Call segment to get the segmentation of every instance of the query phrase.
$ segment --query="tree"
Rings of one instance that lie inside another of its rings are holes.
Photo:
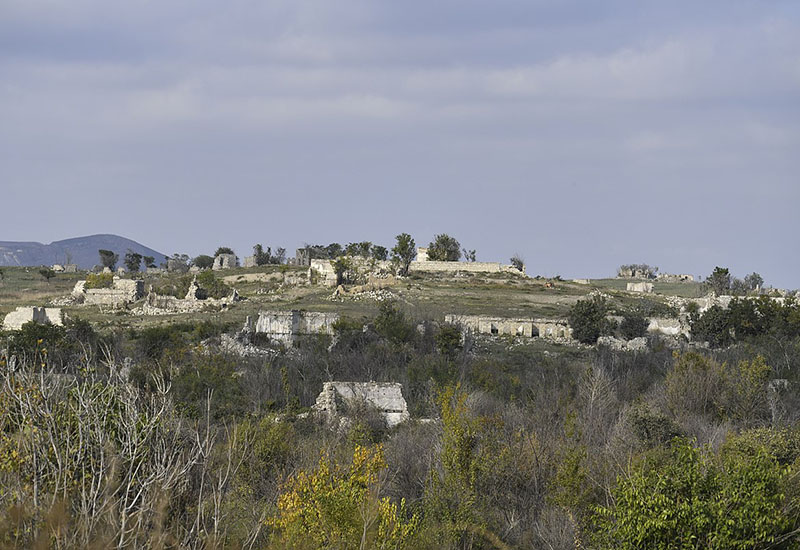
[[[388,256],[388,250],[386,247],[378,245],[373,245],[370,252],[371,256],[375,259],[381,261],[387,260]]]
[[[351,256],[357,256],[366,258],[370,256],[370,251],[372,248],[372,243],[367,241],[355,243],[350,243],[346,246],[345,250],[345,254]]]
[[[728,311],[718,305],[714,305],[703,313],[690,315],[690,332],[693,340],[707,342],[713,347],[721,347],[730,344],[732,340],[730,321]]]
[[[192,260],[192,264],[200,269],[209,269],[213,266],[214,258],[210,256],[206,255],[199,255]]]
[[[619,327],[621,335],[626,339],[631,339],[646,336],[649,324],[649,320],[640,312],[634,311],[632,312],[628,312],[624,315]]]
[[[524,271],[525,264],[524,263],[524,259],[522,258],[517,254],[516,254],[510,258],[510,262],[513,267],[521,271]]]
[[[332,261],[332,266],[337,278],[337,286],[349,282],[349,274],[353,267],[353,263],[349,256],[341,256]]]
[[[272,263],[278,264],[282,264],[285,262],[286,254],[286,249],[282,247],[277,247],[275,254],[272,258]]]
[[[431,261],[458,261],[461,257],[461,247],[459,242],[454,238],[446,234],[440,234],[435,236],[434,241],[429,244],[428,249],[428,259]]]
[[[716,266],[711,275],[707,278],[706,283],[715,294],[719,295],[723,295],[731,289],[731,275],[728,268],[723,268]]]
[[[51,278],[55,277],[55,272],[50,268],[43,268],[39,270],[39,274],[48,281],[48,285]]]
[[[468,250],[464,248],[462,252],[466,261],[469,262],[476,262],[476,250]]]
[[[155,258],[152,256],[143,256],[143,260],[144,264],[147,269],[152,269],[156,267],[155,262]]]
[[[127,270],[131,272],[138,272],[142,261],[142,255],[133,251],[129,249],[126,254],[124,260],[125,265]]]
[[[754,272],[744,277],[744,283],[748,290],[753,291],[760,290],[763,285],[764,281],[761,275],[755,272]]]
[[[119,259],[119,255],[110,250],[100,249],[98,251],[101,263],[102,266],[112,271],[114,270]]]
[[[414,240],[408,233],[402,233],[396,236],[396,244],[392,250],[392,260],[399,265],[399,273],[404,276],[408,274],[410,263],[416,258],[416,245]]]
[[[271,249],[269,246],[265,252],[261,244],[256,244],[253,248],[253,253],[255,260],[256,266],[261,266],[270,263],[271,257]]]
[[[222,247],[218,247],[214,254],[215,257],[224,254],[235,254],[232,248],[228,247],[224,247],[220,246]]]
[[[568,317],[569,323],[573,330],[573,336],[580,342],[586,344],[594,344],[601,335],[606,334],[610,332],[611,324],[606,318],[608,310],[607,302],[601,297],[596,296],[591,299],[580,300],[570,309]]]

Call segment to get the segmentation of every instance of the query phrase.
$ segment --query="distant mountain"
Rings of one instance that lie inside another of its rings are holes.
[[[123,265],[123,259],[125,254],[129,249],[145,256],[154,256],[156,265],[166,261],[166,255],[126,238],[108,234],[99,234],[62,240],[47,244],[35,242],[18,242],[0,241],[0,266],[37,266],[41,265],[66,264],[69,256],[71,263],[77,264],[79,268],[89,269],[100,263],[98,249],[111,250],[118,254],[120,258],[118,265]]]

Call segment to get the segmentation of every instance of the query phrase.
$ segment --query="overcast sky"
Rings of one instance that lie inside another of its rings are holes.
[[[620,263],[647,262],[665,271],[706,275],[719,264],[741,277],[755,270],[774,286],[800,288],[800,4],[797,0],[711,1],[468,1],[141,0],[0,0],[0,240],[50,241],[94,233],[119,233],[165,253],[205,254],[227,244],[245,257],[256,242],[293,250],[303,244],[370,240],[390,247],[396,234],[407,231],[423,246],[437,233],[448,232],[485,261],[505,261],[516,252],[526,259],[529,274],[593,277],[611,275]]]

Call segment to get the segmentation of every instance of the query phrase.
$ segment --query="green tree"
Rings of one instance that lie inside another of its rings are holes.
[[[730,272],[728,268],[723,268],[716,266],[711,275],[707,278],[706,283],[712,291],[718,295],[726,294],[731,288],[732,281]]]
[[[416,244],[413,238],[408,233],[402,233],[396,236],[396,244],[392,250],[392,260],[397,263],[399,267],[398,270],[400,274],[404,276],[408,274],[410,263],[416,258]]]
[[[337,285],[345,284],[351,282],[351,273],[354,268],[354,264],[349,256],[341,256],[332,261],[332,266],[337,278]]]
[[[39,274],[44,278],[45,278],[49,285],[49,283],[50,279],[54,277],[55,277],[56,273],[50,268],[43,268],[39,269]]]
[[[626,339],[631,339],[645,336],[649,325],[649,321],[640,311],[632,311],[625,313],[619,327],[621,336]]]
[[[224,254],[235,254],[232,248],[228,247],[220,246],[222,247],[218,247],[214,254],[214,257]]]
[[[143,260],[144,264],[147,269],[151,269],[156,268],[155,259],[155,257],[151,256],[143,256],[142,260]]]
[[[378,245],[373,245],[370,251],[371,257],[377,260],[382,261],[387,260],[388,256],[388,250],[386,247]]]
[[[690,314],[690,333],[694,341],[707,342],[713,347],[722,347],[730,344],[733,340],[730,323],[729,312],[725,309],[718,305],[714,305],[703,313]]]
[[[432,261],[458,261],[461,257],[461,247],[459,242],[454,238],[446,234],[440,234],[435,236],[434,240],[428,245],[428,259]]]
[[[595,297],[578,301],[570,310],[568,316],[569,323],[573,330],[573,336],[580,342],[586,344],[595,344],[599,336],[609,333],[612,327],[606,316],[608,312],[608,305],[604,298],[596,296]]]
[[[524,271],[525,263],[524,264],[524,259],[522,258],[517,254],[516,254],[510,258],[510,264],[515,268],[521,271]]]
[[[192,264],[200,269],[209,269],[213,266],[214,258],[208,255],[199,255],[192,260]]]
[[[763,286],[764,280],[760,274],[754,272],[744,277],[744,283],[748,290],[753,291],[759,290]]]
[[[466,261],[469,262],[476,262],[476,249],[468,250],[464,248],[462,252]]]
[[[272,248],[268,247],[266,252],[261,244],[256,244],[253,248],[253,253],[255,260],[256,265],[260,266],[269,264],[271,261],[271,249]]]
[[[113,272],[119,259],[119,255],[110,250],[100,249],[98,252],[100,259],[101,265],[106,268],[110,269]]]
[[[688,440],[677,438],[665,459],[645,460],[628,475],[620,476],[613,492],[613,506],[598,508],[597,539],[602,547],[629,550],[648,548],[654,550],[693,549],[726,550],[730,549],[795,548],[797,543],[791,533],[798,527],[797,504],[787,494],[787,486],[794,486],[796,491],[795,473],[781,465],[763,446],[752,452],[742,452],[731,446],[723,450],[718,461],[709,449],[698,449]]]
[[[124,263],[128,271],[133,272],[138,272],[140,268],[142,260],[142,255],[133,251],[129,249],[126,254],[124,258]]]

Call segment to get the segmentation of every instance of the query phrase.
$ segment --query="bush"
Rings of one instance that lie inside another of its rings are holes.
[[[612,328],[612,323],[606,317],[608,310],[608,304],[602,297],[594,297],[591,299],[578,301],[570,310],[568,317],[570,325],[573,330],[573,336],[580,342],[586,344],[595,344],[599,336],[609,334]]]
[[[94,289],[111,288],[113,284],[113,273],[101,273],[95,274],[91,273],[87,275],[85,287],[87,289]]]
[[[649,324],[649,320],[642,314],[638,312],[629,312],[624,315],[619,327],[620,333],[622,337],[629,340],[635,338],[646,336]]]
[[[200,269],[209,269],[213,266],[214,258],[208,255],[199,255],[192,260],[192,264]]]
[[[218,279],[212,271],[205,271],[197,275],[197,284],[206,291],[209,297],[219,299],[229,296],[233,290],[225,282],[220,279]]]

